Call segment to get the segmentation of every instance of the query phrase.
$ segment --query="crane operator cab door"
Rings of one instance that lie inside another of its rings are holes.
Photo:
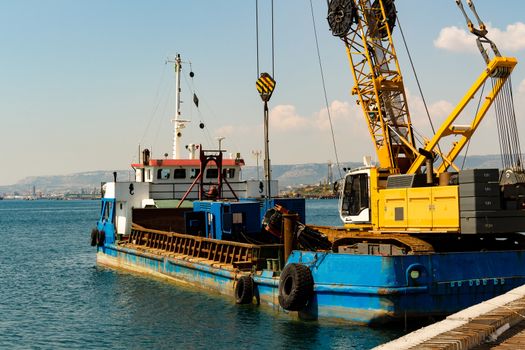
[[[356,169],[345,176],[344,182],[340,198],[340,216],[344,223],[370,223],[370,169]]]

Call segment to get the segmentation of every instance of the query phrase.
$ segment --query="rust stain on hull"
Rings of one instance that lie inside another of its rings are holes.
[[[149,266],[143,266],[137,263],[132,263],[121,257],[113,257],[101,252],[97,253],[97,264],[106,267],[131,272],[137,274],[150,276],[176,284],[187,288],[196,287],[203,290],[229,296],[233,296],[236,280],[234,276],[230,282],[224,281],[221,283],[201,279],[197,279],[193,276],[191,279],[181,277],[181,274],[170,273],[162,269],[158,270],[153,269]]]

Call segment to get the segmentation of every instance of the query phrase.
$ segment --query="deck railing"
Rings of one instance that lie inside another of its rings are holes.
[[[282,245],[275,245],[267,246],[211,239],[198,236],[149,229],[133,224],[130,237],[127,243],[153,250],[159,250],[166,253],[180,254],[192,257],[201,258],[222,264],[230,264],[239,269],[250,269],[258,264],[261,254],[261,250],[278,249]]]

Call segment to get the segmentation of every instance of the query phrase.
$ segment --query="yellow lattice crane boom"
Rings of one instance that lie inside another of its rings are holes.
[[[391,169],[393,173],[405,173],[419,153],[415,143],[403,80],[393,42],[391,32],[396,20],[396,13],[393,1],[389,0],[379,1],[359,0],[357,1],[332,1],[329,5],[328,19],[333,34],[340,37],[345,44],[355,84],[352,90],[352,94],[357,95],[358,101],[364,113],[370,134],[374,142],[380,167]]]

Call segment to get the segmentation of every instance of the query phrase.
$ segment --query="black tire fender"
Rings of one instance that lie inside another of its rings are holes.
[[[91,232],[91,246],[93,247],[97,245],[97,242],[99,233],[97,228],[93,228],[93,230]]]
[[[298,311],[304,308],[308,303],[313,294],[313,288],[314,284],[313,277],[309,268],[305,265],[294,263],[286,265],[281,274],[279,284],[279,295],[278,297],[280,306],[286,310],[293,311]]]
[[[97,246],[100,247],[104,245],[105,241],[105,234],[104,230],[100,230],[98,235]]]
[[[248,304],[252,303],[253,298],[254,294],[253,292],[254,282],[251,276],[241,276],[238,280],[235,286],[235,300],[236,304]]]

